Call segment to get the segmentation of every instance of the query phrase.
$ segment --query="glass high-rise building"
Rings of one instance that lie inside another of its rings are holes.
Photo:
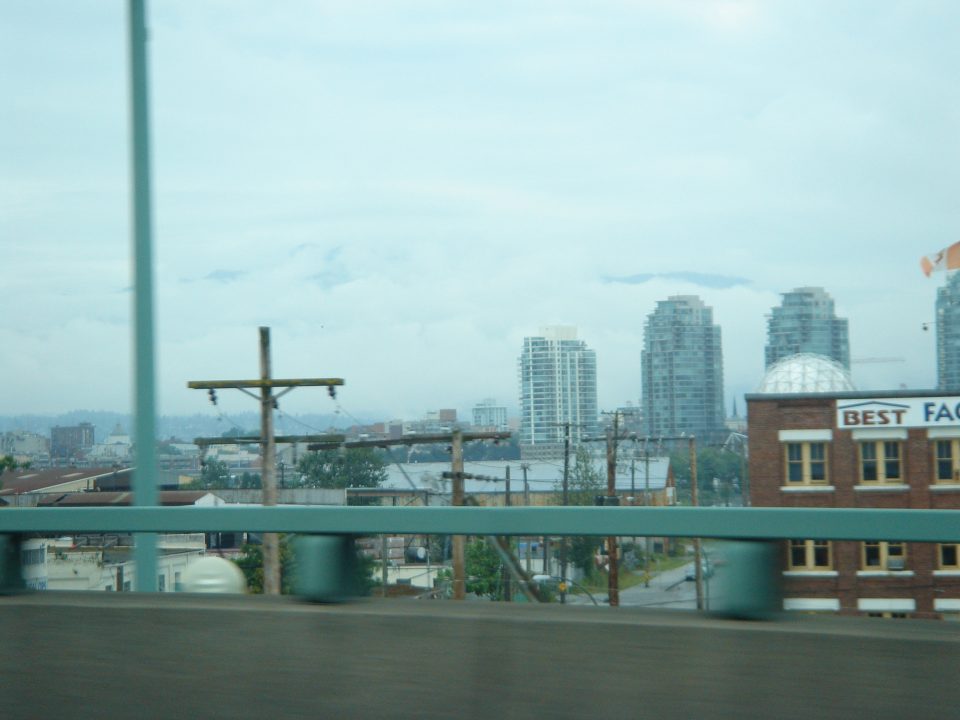
[[[527,456],[554,454],[562,449],[564,438],[563,423],[571,423],[571,441],[598,432],[598,421],[596,355],[582,340],[578,340],[576,328],[568,326],[554,326],[541,329],[540,335],[524,338],[522,354],[519,359],[521,418],[520,443]]]
[[[773,308],[768,319],[767,344],[765,350],[765,364],[768,369],[778,361],[791,355],[802,353],[811,353],[825,356],[850,369],[848,319],[836,317],[833,298],[821,287],[802,287],[783,294],[782,305]]]
[[[713,323],[712,309],[695,296],[672,296],[666,300],[658,302],[655,311],[647,317],[641,363],[642,367],[644,428],[647,435],[653,437],[692,435],[703,438],[710,438],[724,431],[724,409],[721,329]]]
[[[950,272],[944,286],[938,289],[936,304],[937,362],[938,390],[960,390],[960,272]]]

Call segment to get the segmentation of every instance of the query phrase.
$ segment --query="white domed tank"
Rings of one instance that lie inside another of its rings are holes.
[[[818,393],[854,391],[855,389],[848,371],[839,363],[825,356],[811,353],[799,353],[781,359],[769,368],[756,392],[767,394]]]
[[[183,574],[182,583],[182,591],[193,593],[244,593],[246,589],[246,581],[243,573],[236,564],[226,559],[213,556],[206,556],[189,564]]]

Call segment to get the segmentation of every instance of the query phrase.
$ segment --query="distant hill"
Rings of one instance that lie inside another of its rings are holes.
[[[57,426],[71,426],[87,421],[95,426],[95,441],[99,442],[105,439],[119,423],[128,433],[134,428],[131,414],[105,411],[74,410],[69,412],[55,415],[0,415],[0,432],[19,430],[29,431],[50,437],[50,428]],[[220,436],[234,428],[235,424],[242,430],[258,435],[260,424],[259,412],[232,413],[229,420],[210,415],[161,416],[158,420],[157,435],[160,440],[175,438],[188,443],[196,437]],[[308,414],[296,415],[278,414],[275,418],[275,433],[280,434],[306,434],[326,432],[331,429],[342,429],[354,424],[352,420],[341,415],[329,414]]]

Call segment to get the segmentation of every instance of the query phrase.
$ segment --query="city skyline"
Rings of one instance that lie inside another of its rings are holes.
[[[466,418],[477,406],[485,401],[495,399],[500,404],[506,407],[510,417],[519,418],[522,414],[522,406],[520,402],[514,402],[515,393],[507,393],[502,396],[489,397],[481,388],[474,396],[467,397],[464,406],[455,408]],[[944,283],[937,288],[936,306],[933,313],[938,319],[942,317],[941,304],[945,307],[956,292],[956,288],[960,280],[960,273],[952,271],[943,275]],[[375,408],[360,412],[365,416],[364,421],[419,418],[432,411],[430,406],[425,406],[408,414],[393,414],[380,412]],[[82,409],[94,411],[127,412],[121,409],[92,406],[88,408],[66,407],[45,412],[34,412],[30,411],[5,413],[9,415],[31,415],[35,414],[52,415],[66,413]],[[737,398],[755,391],[757,385],[763,379],[763,369],[756,382],[742,392],[728,391],[724,394],[724,413],[729,414]],[[601,410],[615,407],[624,402],[635,403],[642,406],[644,402],[642,390],[634,396],[613,399],[609,405],[598,404]],[[932,389],[938,387],[945,389],[940,378],[943,373],[940,369],[944,361],[937,359],[945,356],[946,350],[940,348],[933,359],[937,364],[938,381],[927,387],[916,386],[916,389]],[[340,404],[336,402],[332,405],[319,411],[308,407],[304,411],[308,413],[317,412],[335,414],[343,413],[346,418],[353,414],[348,410],[340,409]],[[171,416],[178,415],[203,414],[207,408],[206,396],[193,395],[203,401],[196,408],[182,412],[164,413]],[[779,293],[781,297],[790,296],[814,290],[823,292],[823,288],[815,287],[804,287]],[[936,324],[937,333],[930,333],[938,338],[944,337],[937,340],[938,346],[946,347],[946,335],[941,331],[942,320]],[[767,344],[763,346],[769,358],[770,314],[765,316]],[[234,406],[234,411],[244,412],[250,409],[241,397],[240,403]],[[444,402],[443,397],[439,395],[440,399],[438,405],[455,405],[451,402]],[[832,311],[833,301],[828,293],[824,293],[827,298]],[[846,327],[848,319],[842,317],[841,321]],[[783,305],[770,308],[774,311],[781,309]],[[892,386],[888,388],[878,387],[872,389],[897,389]],[[811,352],[814,350],[802,349],[799,352]],[[602,384],[598,379],[598,388]],[[642,328],[639,334],[643,336]],[[671,300],[678,296],[671,296]],[[952,287],[953,291],[947,292]]]
[[[931,334],[937,338],[937,353],[933,359],[937,364],[937,382],[927,387],[918,386],[910,389],[951,389],[943,384],[945,357],[949,354],[946,349],[948,342],[947,338],[953,336],[948,332],[943,331],[943,316],[951,314],[947,308],[958,303],[954,300],[960,280],[960,272],[951,271],[940,276],[945,280],[937,289],[937,297],[933,315],[937,317],[936,332]],[[509,417],[518,419],[523,415],[522,402],[512,402],[516,395],[507,393],[502,397],[485,395],[483,390],[478,390],[477,394],[466,399],[464,407],[456,407],[466,420],[479,405],[492,400],[506,407]],[[424,416],[432,411],[429,406],[425,406],[408,414],[394,414],[378,412],[377,408],[361,411],[363,422],[385,421],[391,419],[401,419],[410,420]],[[820,287],[803,287],[779,293],[781,297],[809,294],[812,290],[824,295],[835,320],[840,320],[846,332],[849,327],[847,318],[837,318],[833,310],[834,304],[832,297]],[[45,412],[34,412],[30,411],[5,413],[9,415],[54,415],[72,412],[83,409],[92,411],[129,412],[112,408],[92,406],[88,408],[66,407]],[[756,383],[741,392],[726,391],[723,398],[724,413],[728,416],[738,397],[742,400],[744,395],[755,391],[757,386],[763,377],[763,370]],[[598,404],[600,410],[612,409],[623,403],[637,403],[640,407],[645,404],[642,390],[637,395],[613,400],[609,406]],[[341,407],[338,401],[331,406],[321,410],[315,410],[307,407],[304,412],[311,413],[318,412],[336,415],[343,414],[345,418],[352,418],[352,412]],[[169,416],[199,414],[203,414],[206,409],[207,402],[203,402],[193,411],[164,413]],[[771,315],[766,316],[766,332],[767,342],[764,348],[766,358],[771,354],[769,342]],[[250,410],[241,398],[240,404],[235,406],[235,411],[243,412]],[[953,365],[960,363],[960,349],[953,358]],[[441,395],[439,405],[455,405],[451,402],[444,402]],[[863,389],[898,389],[893,386]],[[801,347],[798,352],[815,352],[809,349]],[[774,312],[783,308],[782,304],[771,308]],[[679,296],[670,296],[670,301]],[[344,421],[348,424],[354,420],[353,419]],[[829,353],[820,353],[830,357]],[[960,343],[953,343],[960,348]],[[849,358],[849,348],[846,354]],[[602,383],[598,379],[598,386]],[[641,329],[640,336],[644,335]],[[922,329],[928,330],[929,326]],[[198,393],[195,397],[201,397]],[[664,301],[660,300],[657,305]]]
[[[534,327],[575,324],[598,355],[598,404],[606,410],[638,398],[643,316],[663,297],[696,294],[712,307],[724,334],[725,404],[755,388],[763,374],[764,316],[787,288],[826,286],[849,322],[854,359],[903,355],[904,363],[853,365],[858,388],[932,388],[937,382],[933,307],[939,281],[924,279],[916,259],[955,242],[960,219],[951,190],[958,185],[955,77],[957,5],[943,2],[873,4],[722,2],[473,6],[469,4],[340,6],[292,2],[280,9],[239,4],[228,14],[201,4],[173,0],[149,5],[151,124],[154,166],[158,410],[162,415],[205,412],[206,397],[185,387],[188,380],[257,377],[256,327],[271,326],[276,377],[344,377],[339,408],[359,417],[415,417],[436,406],[468,411],[482,397],[494,396],[515,410],[515,350]],[[131,409],[130,249],[126,54],[122,5],[43,0],[0,6],[0,53],[17,72],[4,79],[11,105],[1,117],[0,232],[6,253],[0,296],[6,312],[0,412],[47,413],[75,409]],[[339,406],[321,392],[298,390],[282,399],[288,412],[334,412]],[[251,407],[240,393],[221,393],[226,413]]]

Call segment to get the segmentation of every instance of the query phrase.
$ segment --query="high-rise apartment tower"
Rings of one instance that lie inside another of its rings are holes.
[[[643,409],[645,432],[652,437],[677,436],[683,433],[707,439],[724,431],[723,365],[720,328],[713,323],[712,309],[708,307],[696,296],[672,296],[666,300],[658,302],[655,311],[647,317],[642,355]]]
[[[938,388],[942,390],[960,390],[960,272],[951,272],[944,286],[938,289],[936,304],[937,362]]]
[[[839,363],[849,370],[850,366],[848,320],[836,317],[833,299],[821,287],[802,287],[783,294],[782,305],[773,308],[768,319],[767,344],[765,350],[765,362],[767,369],[782,358],[799,353],[811,353],[825,356]]]
[[[541,329],[540,335],[524,338],[522,354],[519,359],[521,419],[520,442],[525,457],[557,455],[561,451],[564,438],[563,423],[571,423],[571,440],[576,441],[582,436],[594,434],[598,429],[598,414],[595,352],[578,339],[576,328],[567,326],[554,326]]]
[[[487,398],[474,407],[472,411],[473,421],[473,425],[476,427],[492,429],[498,431],[504,431],[508,428],[507,411],[507,407],[498,405],[493,398]]]

